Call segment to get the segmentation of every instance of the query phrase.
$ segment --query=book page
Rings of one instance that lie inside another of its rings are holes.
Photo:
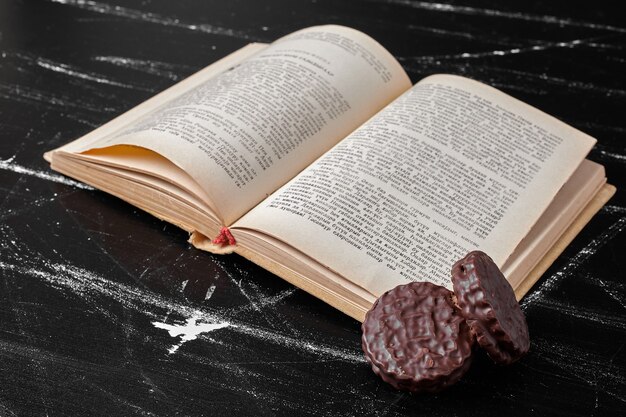
[[[235,224],[232,228],[248,228],[262,231],[291,245],[377,296],[397,285],[411,281],[429,281],[450,288],[450,270],[453,263],[473,249],[484,250],[501,267],[594,144],[594,139],[537,110],[495,89],[462,77],[439,75],[426,78],[328,152],[308,168]]]
[[[199,183],[213,199],[219,215],[227,225],[238,218],[290,179],[324,152],[410,87],[409,79],[395,59],[374,40],[355,30],[338,26],[319,26],[299,31],[278,40],[262,51],[174,99],[123,129],[100,140],[90,147],[100,148],[120,144],[141,146],[159,153],[180,167]]]
[[[125,112],[83,136],[50,151],[44,153],[44,158],[49,162],[53,163],[53,154],[60,152],[76,153],[97,147],[97,144],[108,139],[129,126],[135,121],[162,107],[168,102],[186,93],[230,68],[239,64],[248,58],[268,47],[268,44],[258,43],[250,43],[211,64]]]

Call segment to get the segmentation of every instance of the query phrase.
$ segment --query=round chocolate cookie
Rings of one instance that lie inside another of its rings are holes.
[[[515,361],[528,352],[530,345],[528,329],[525,317],[515,297],[514,291],[497,266],[489,256],[480,251],[473,251],[455,263],[452,269],[452,281],[458,305],[481,346],[496,363],[509,364]]]
[[[362,325],[362,347],[367,360],[371,365],[374,372],[397,389],[415,392],[437,392],[458,381],[469,368],[471,361],[473,339],[470,329],[452,301],[452,293],[443,287],[424,282],[414,282],[404,285],[400,285],[382,295],[368,312]]]

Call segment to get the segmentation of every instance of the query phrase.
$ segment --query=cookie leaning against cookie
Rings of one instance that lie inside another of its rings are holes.
[[[398,286],[382,295],[368,312],[362,327],[362,345],[366,358],[377,375],[397,389],[415,392],[437,392],[458,381],[469,368],[471,361],[473,338],[467,324],[452,301],[452,293],[445,288],[426,282],[414,282]]]
[[[509,364],[515,361],[528,352],[530,345],[528,329],[525,317],[515,297],[514,291],[500,270],[490,257],[481,251],[473,251],[454,264],[451,271],[453,286],[459,308],[475,335],[479,344],[497,364]]]

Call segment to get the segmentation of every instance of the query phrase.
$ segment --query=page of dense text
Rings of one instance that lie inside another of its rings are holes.
[[[409,79],[395,59],[373,39],[353,29],[331,25],[305,29],[280,39],[262,51],[176,98],[123,129],[97,142],[96,148],[119,144],[136,145],[151,149],[169,159],[193,177],[209,193],[225,224],[231,223],[290,179],[353,130],[410,87]]]
[[[490,87],[462,77],[438,75],[426,78],[339,144],[234,225],[234,234],[238,227],[260,230],[293,246],[377,296],[396,285],[412,281],[430,281],[450,288],[450,270],[453,263],[473,249],[485,250],[501,267],[594,144],[594,139],[535,109]]]

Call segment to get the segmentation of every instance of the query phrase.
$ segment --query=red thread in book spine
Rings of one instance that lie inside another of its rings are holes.
[[[236,244],[236,240],[235,239],[228,228],[223,226],[218,235],[215,239],[213,239],[212,243],[224,246],[226,245],[230,245],[234,246]]]

